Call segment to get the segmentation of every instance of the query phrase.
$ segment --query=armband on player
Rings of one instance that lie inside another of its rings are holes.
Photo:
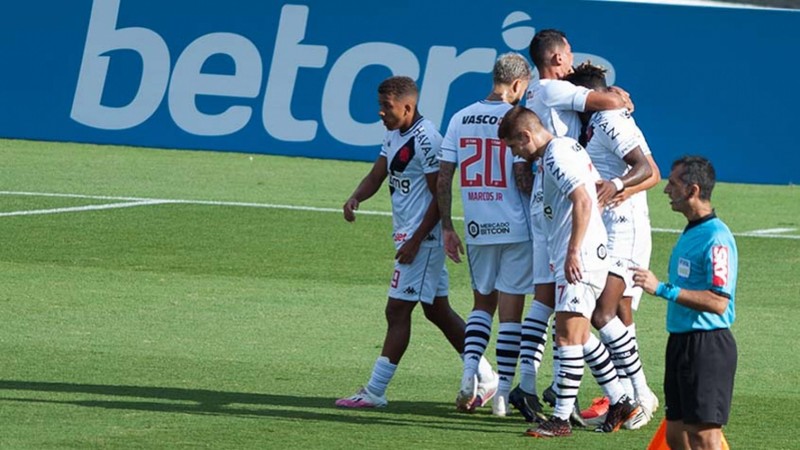
[[[671,302],[677,302],[678,297],[681,289],[678,287],[670,283],[659,282],[654,294]]]

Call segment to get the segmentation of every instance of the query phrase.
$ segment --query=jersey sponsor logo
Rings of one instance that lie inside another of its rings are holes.
[[[410,179],[398,177],[394,175],[390,175],[389,179],[390,193],[391,195],[398,191],[403,194],[408,194],[410,190],[411,181]]]
[[[617,131],[613,125],[610,125],[608,121],[603,121],[598,124],[598,128],[603,131],[607,135],[608,135],[611,140],[614,141],[619,137],[620,133],[621,132]]]
[[[543,212],[545,216],[548,220],[552,220],[553,218],[553,209],[551,205],[547,205],[543,207]]]
[[[684,278],[689,277],[691,272],[691,264],[689,260],[683,258],[679,258],[678,265],[678,276]]]
[[[716,287],[723,287],[728,284],[729,268],[729,250],[727,246],[722,245],[712,246],[712,262],[713,274],[712,285]]]
[[[543,193],[542,191],[536,191],[533,195],[532,203],[535,204],[542,203],[544,198]]]
[[[473,124],[485,124],[496,125],[502,119],[499,117],[490,115],[486,114],[487,115],[470,115],[462,117],[462,125]]]
[[[509,234],[511,231],[509,222],[484,223],[480,224],[472,221],[467,224],[467,233],[473,238],[480,236],[494,235]]]
[[[393,238],[394,242],[404,242],[408,235],[407,234],[407,233],[394,233]]]

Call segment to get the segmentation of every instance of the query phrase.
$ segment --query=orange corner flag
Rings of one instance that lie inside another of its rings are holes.
[[[653,436],[646,450],[670,450],[666,440],[666,420],[662,419],[658,429]],[[729,445],[723,433],[721,441],[722,445],[722,450],[730,450]]]

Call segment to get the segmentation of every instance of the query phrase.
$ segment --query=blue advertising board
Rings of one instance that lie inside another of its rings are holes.
[[[375,158],[383,131],[377,112],[376,84],[391,74],[411,75],[421,87],[420,112],[443,127],[454,112],[489,93],[493,62],[500,53],[516,50],[527,56],[527,45],[537,29],[558,28],[567,33],[577,60],[590,59],[609,68],[610,79],[633,94],[636,116],[664,172],[674,158],[687,153],[708,155],[714,162],[723,181],[782,184],[799,181],[800,156],[790,146],[799,96],[793,82],[800,65],[795,55],[800,45],[800,12],[791,11],[688,7],[570,0],[558,1],[513,0],[460,2],[406,0],[382,3],[364,0],[328,1],[167,0],[33,0],[7,2],[0,23],[0,52],[4,57],[0,78],[0,137],[260,153],[369,161]]]

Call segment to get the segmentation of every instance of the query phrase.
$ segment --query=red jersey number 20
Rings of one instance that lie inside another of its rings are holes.
[[[460,148],[465,150],[474,149],[474,153],[461,162],[461,187],[480,187],[507,188],[506,163],[507,146],[500,139],[471,137],[460,138]]]

